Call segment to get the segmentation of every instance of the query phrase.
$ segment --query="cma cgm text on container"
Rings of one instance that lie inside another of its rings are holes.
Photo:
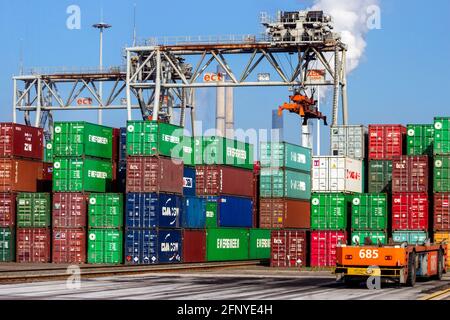
[[[344,157],[325,156],[321,157],[313,157],[312,184],[312,192],[330,192],[359,193],[363,193],[363,183],[364,175],[363,162],[349,158]]]

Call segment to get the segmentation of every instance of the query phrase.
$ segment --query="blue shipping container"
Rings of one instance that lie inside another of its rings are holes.
[[[127,128],[120,128],[119,147],[119,161],[126,161],[127,156],[126,143],[127,132]]]
[[[219,227],[234,227],[238,228],[245,227],[252,228],[253,224],[253,203],[252,199],[248,198],[237,197],[227,196],[222,196],[218,198],[218,221]]]
[[[182,197],[178,195],[150,193],[127,193],[126,212],[126,228],[154,228],[158,227],[177,228],[181,227],[181,220],[183,205]]]
[[[117,192],[121,193],[125,193],[126,189],[126,173],[127,165],[126,161],[119,161],[117,168]]]
[[[149,229],[145,230],[135,229],[127,229],[125,239],[125,264],[154,264],[158,263],[158,241],[157,243],[158,235],[156,229]]]
[[[190,229],[204,229],[206,225],[206,199],[197,197],[184,197],[184,203],[182,219],[182,227]]]
[[[185,196],[189,196],[193,197],[196,196],[196,186],[195,182],[196,176],[196,172],[195,168],[188,167],[184,167],[183,186],[183,195]]]
[[[158,240],[159,244],[158,255],[158,259],[159,263],[178,263],[182,261],[182,230],[158,230]]]

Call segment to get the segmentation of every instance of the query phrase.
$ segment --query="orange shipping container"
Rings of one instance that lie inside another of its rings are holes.
[[[38,181],[43,179],[43,163],[38,161],[10,159],[0,159],[0,192],[38,192]]]

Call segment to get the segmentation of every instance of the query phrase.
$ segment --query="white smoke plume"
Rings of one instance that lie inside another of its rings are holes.
[[[347,61],[347,73],[358,67],[367,45],[366,40],[366,35],[373,25],[371,20],[375,11],[379,8],[379,0],[315,0],[312,10],[322,10],[327,14],[332,16],[335,31],[341,34],[343,42],[348,46]]]

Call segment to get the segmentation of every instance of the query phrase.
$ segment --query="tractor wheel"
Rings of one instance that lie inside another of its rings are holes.
[[[410,287],[414,287],[416,282],[416,255],[413,251],[412,253],[410,253],[408,261],[408,273],[406,281],[406,285]]]

